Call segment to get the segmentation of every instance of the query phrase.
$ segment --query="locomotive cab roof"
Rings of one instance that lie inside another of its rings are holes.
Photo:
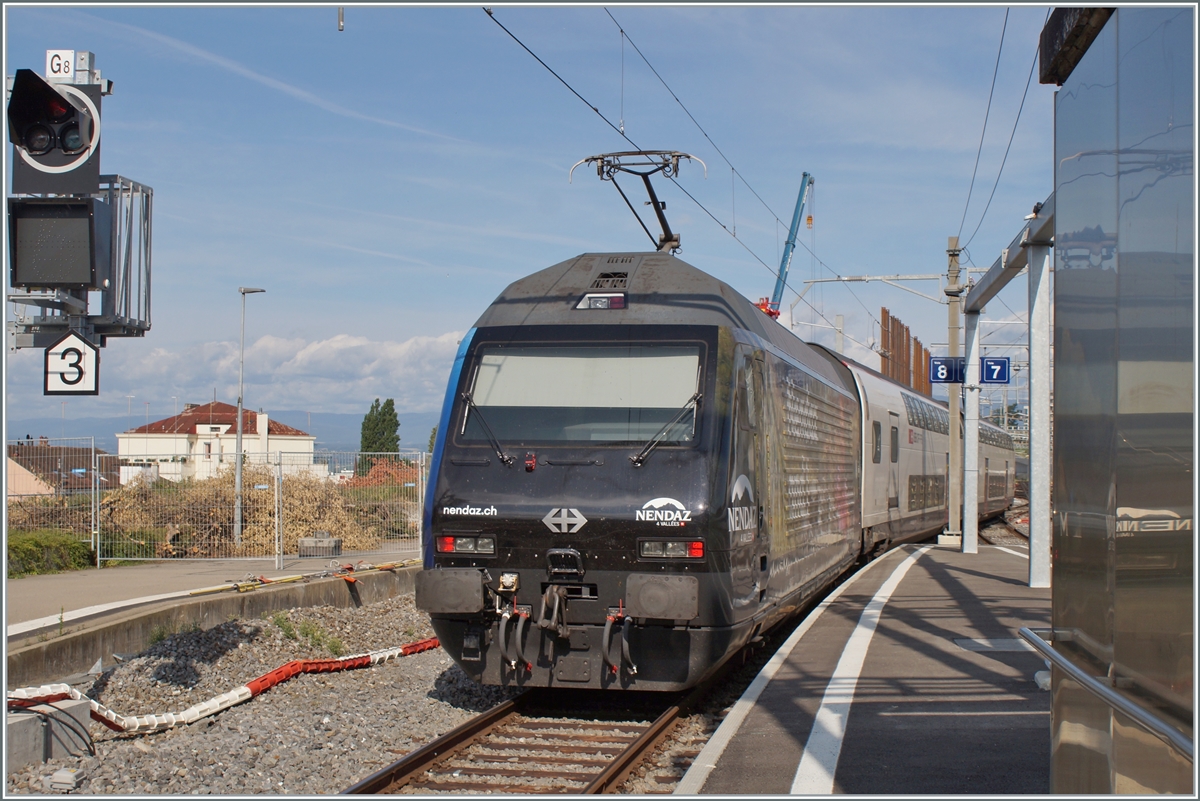
[[[847,377],[841,364],[831,364],[829,355],[808,345],[770,318],[734,288],[677,257],[662,252],[631,252],[623,253],[585,253],[532,274],[509,285],[484,312],[474,327],[561,325],[680,325],[730,327],[750,331],[819,373],[836,385],[843,385]],[[625,293],[626,307],[617,311],[599,311],[576,308],[588,293]]]

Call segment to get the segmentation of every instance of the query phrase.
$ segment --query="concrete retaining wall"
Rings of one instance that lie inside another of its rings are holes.
[[[235,619],[262,619],[280,610],[323,605],[345,607],[366,605],[413,592],[414,575],[420,566],[359,574],[353,584],[337,577],[261,588],[241,593],[231,591],[190,599],[176,600],[112,613],[65,628],[61,636],[57,630],[28,633],[9,639],[7,659],[7,689],[39,685],[59,681],[68,676],[89,671],[99,659],[105,667],[113,664],[113,653],[137,654],[149,646],[152,634],[180,630],[195,624],[205,629]]]
[[[38,711],[14,711],[6,713],[6,729],[5,742],[8,772],[12,772],[26,765],[74,756],[81,756],[87,752],[89,743],[90,707],[87,701],[69,699],[56,702],[53,706],[41,704],[31,708]]]

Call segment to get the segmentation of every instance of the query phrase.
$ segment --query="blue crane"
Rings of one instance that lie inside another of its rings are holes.
[[[783,253],[774,292],[770,299],[762,298],[757,306],[773,318],[779,318],[779,310],[794,249],[800,221],[807,198],[814,181],[809,173],[803,172],[802,179],[796,206]]]

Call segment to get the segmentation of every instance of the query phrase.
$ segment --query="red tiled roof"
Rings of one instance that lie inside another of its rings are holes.
[[[212,402],[188,408],[180,414],[141,426],[125,432],[135,434],[197,434],[197,426],[226,425],[232,430],[236,430],[237,416],[237,406],[220,402]],[[305,432],[271,419],[268,414],[268,436],[311,436]],[[243,408],[243,435],[258,435],[257,426],[258,413]]]

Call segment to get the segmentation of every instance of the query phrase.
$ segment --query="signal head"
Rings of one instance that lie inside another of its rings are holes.
[[[14,194],[92,194],[99,190],[99,103],[103,87],[96,85],[51,84],[30,69],[16,70],[8,106],[9,138],[14,146],[12,190]]]

